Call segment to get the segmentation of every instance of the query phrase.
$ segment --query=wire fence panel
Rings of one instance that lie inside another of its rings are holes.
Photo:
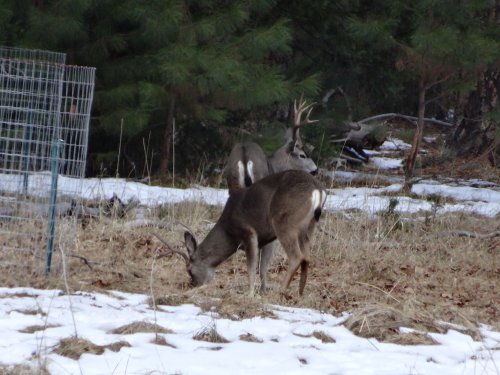
[[[79,197],[85,170],[90,115],[95,77],[95,68],[70,66],[64,65],[65,55],[48,51],[19,49],[0,46],[0,246],[4,249],[18,249],[40,258],[47,252],[46,272],[50,270],[51,255],[56,241],[58,246],[70,246],[75,237],[75,220],[69,216]]]
[[[13,47],[4,46],[0,46],[0,55],[2,58],[14,60],[27,60],[57,64],[62,64],[63,66],[66,62],[66,54],[57,52],[35,49],[28,49]]]

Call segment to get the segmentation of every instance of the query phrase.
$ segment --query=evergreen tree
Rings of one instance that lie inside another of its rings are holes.
[[[470,92],[477,73],[500,57],[499,51],[500,43],[485,32],[482,20],[484,12],[491,8],[491,1],[484,1],[466,2],[458,4],[450,0],[436,2],[432,0],[422,0],[416,8],[419,16],[416,30],[413,35],[410,45],[401,45],[410,69],[418,75],[418,115],[417,130],[414,137],[413,144],[405,163],[405,185],[408,190],[411,186],[415,167],[415,162],[423,134],[425,111],[428,104],[440,98],[448,96],[454,92]]]
[[[481,34],[493,40],[497,41],[495,58],[489,63],[481,65],[476,75],[472,75],[471,79],[475,84],[471,92],[461,92],[457,99],[456,122],[456,128],[447,141],[447,148],[451,153],[461,156],[478,156],[483,155],[487,157],[493,165],[500,166],[500,105],[498,98],[500,91],[500,41],[500,27],[500,0],[485,4],[477,14],[478,21]],[[488,45],[481,48],[490,48]]]
[[[173,118],[185,116],[221,123],[225,120],[229,110],[248,109],[288,100],[302,91],[315,91],[318,83],[314,80],[296,82],[286,78],[279,60],[290,53],[290,45],[291,35],[285,18],[270,22],[266,19],[275,4],[272,0],[248,1],[241,0],[232,2],[218,1],[172,2],[168,8],[164,8],[163,2],[158,2],[158,9],[149,15],[145,30],[150,33],[155,33],[154,28],[163,22],[162,10],[171,13],[172,27],[164,34],[157,51],[150,56],[155,68],[152,81],[163,89],[168,100],[166,120],[161,156],[160,173],[166,174],[171,150],[173,131]]]
[[[390,12],[383,18],[370,11],[371,20],[365,21],[356,18],[352,23],[352,32],[359,36],[378,41],[378,43],[391,46],[400,52],[393,62],[397,71],[413,74],[417,89],[417,111],[418,119],[413,144],[405,163],[406,188],[410,187],[414,171],[416,158],[423,133],[425,112],[428,105],[439,100],[445,100],[449,102],[451,97],[457,93],[466,93],[472,90],[475,76],[482,68],[495,61],[498,57],[499,46],[498,39],[492,38],[483,21],[484,12],[490,10],[493,2],[487,0],[456,3],[450,0],[418,0],[411,3],[400,1],[390,1]],[[403,28],[395,26],[404,19],[410,20]]]

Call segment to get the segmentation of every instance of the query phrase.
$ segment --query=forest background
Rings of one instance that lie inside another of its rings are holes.
[[[86,175],[140,178],[153,175],[163,180],[172,178],[172,172],[182,175],[219,173],[233,144],[244,139],[257,140],[268,154],[282,144],[284,131],[290,122],[290,105],[302,94],[316,105],[313,117],[320,120],[318,124],[304,128],[305,138],[314,145],[313,158],[325,166],[339,150],[339,144],[328,142],[347,122],[382,113],[396,113],[447,120],[454,124],[440,163],[459,157],[485,157],[495,166],[500,166],[500,106],[497,99],[500,87],[500,0],[413,0],[316,0],[307,2],[274,0],[183,0],[0,0],[0,45],[50,50],[67,53],[67,64],[93,66],[97,68]]]

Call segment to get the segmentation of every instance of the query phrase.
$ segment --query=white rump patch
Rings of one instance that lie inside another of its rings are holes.
[[[247,172],[253,184],[255,181],[255,180],[253,168],[253,161],[249,160],[247,164]]]
[[[242,161],[241,160],[237,162],[238,168],[238,179],[239,185],[242,189],[243,188],[245,187],[245,183],[244,178],[245,177],[244,172],[244,166]]]
[[[324,204],[327,196],[325,191],[321,190],[315,189],[312,193],[311,199],[313,210],[323,207]]]
[[[312,193],[311,200],[313,209],[315,209],[322,206],[322,202],[323,198],[322,195],[322,191],[315,189]]]

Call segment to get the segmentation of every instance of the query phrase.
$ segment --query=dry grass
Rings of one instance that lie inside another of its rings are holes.
[[[182,231],[159,228],[130,228],[124,220],[105,223],[94,221],[78,228],[76,249],[68,259],[68,282],[71,289],[97,291],[120,290],[151,295],[151,284],[157,309],[163,305],[192,303],[231,319],[240,319],[256,316],[274,317],[269,304],[314,308],[334,314],[350,311],[349,327],[357,334],[398,342],[426,340],[425,332],[440,332],[445,329],[436,322],[440,320],[458,324],[476,335],[478,323],[487,323],[500,330],[500,308],[495,302],[500,300],[499,278],[500,274],[499,256],[500,238],[466,238],[451,235],[452,231],[460,230],[477,233],[488,233],[499,229],[498,218],[489,219],[468,214],[435,215],[431,212],[403,217],[387,214],[372,218],[361,212],[350,212],[349,216],[325,212],[313,239],[312,262],[304,296],[299,299],[297,278],[286,295],[281,294],[277,288],[253,299],[247,298],[247,276],[244,252],[240,251],[219,267],[212,283],[197,289],[190,288],[183,260],[178,255],[169,255],[156,259],[165,249],[152,233],[158,233],[172,243],[181,245]],[[0,256],[3,271],[0,275],[0,284],[11,287],[22,286],[64,289],[60,252],[54,254],[53,271],[48,278],[44,273],[44,259],[39,255],[16,251],[3,251]],[[222,209],[195,202],[185,202],[156,210],[152,215],[169,223],[184,222],[191,226],[201,240],[209,230],[209,224],[215,222]],[[286,258],[281,248],[275,256],[269,272],[269,282],[276,287],[286,272]],[[424,334],[402,335],[396,330],[401,326],[413,328]]]
[[[62,356],[68,357],[72,359],[78,360],[82,354],[93,354],[98,355],[103,354],[106,348],[112,351],[117,352],[123,347],[130,347],[130,344],[124,341],[116,342],[105,346],[97,345],[87,340],[76,337],[72,337],[60,340],[59,344],[53,351],[53,352]]]
[[[194,340],[210,342],[211,343],[229,343],[229,341],[217,332],[215,324],[210,324],[202,329],[193,336]]]
[[[335,343],[336,341],[334,338],[327,334],[321,331],[314,331],[312,334],[312,336],[319,340],[323,343]]]
[[[37,325],[29,326],[21,330],[19,330],[19,332],[26,333],[32,333],[40,331],[43,331],[50,328],[55,328],[60,326],[58,325],[52,324],[48,324],[46,325]]]
[[[45,366],[40,366],[32,367],[25,365],[14,365],[10,366],[0,365],[0,375],[51,375]]]
[[[261,343],[264,341],[250,333],[246,333],[239,336],[239,339],[242,341],[257,343]]]
[[[155,336],[150,342],[153,344],[157,345],[166,346],[176,349],[177,347],[174,345],[168,342],[167,341],[164,336],[159,335],[155,335]]]
[[[168,334],[175,333],[171,330],[156,324],[145,322],[134,322],[123,326],[119,327],[112,330],[108,333],[115,334],[123,334],[125,335],[137,333],[159,333]]]

